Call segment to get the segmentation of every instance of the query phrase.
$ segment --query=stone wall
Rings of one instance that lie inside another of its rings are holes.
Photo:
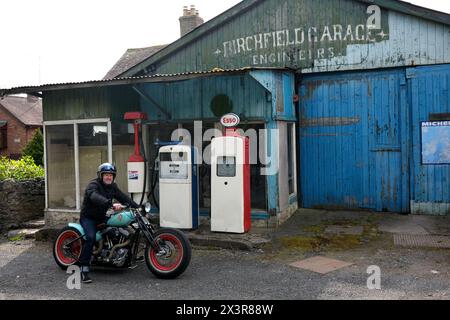
[[[12,179],[8,179],[0,182],[0,197],[1,201],[0,210],[0,230],[6,230],[18,227],[23,223],[35,219],[44,218],[45,198],[45,184],[44,179],[36,179],[21,181],[16,181]]]

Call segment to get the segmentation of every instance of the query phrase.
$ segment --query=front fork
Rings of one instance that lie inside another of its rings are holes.
[[[147,240],[157,254],[156,255],[160,256],[166,254],[166,251],[162,245],[161,245],[158,240],[157,242],[154,236],[154,231],[150,225],[145,224],[143,220],[142,219],[138,219],[138,223],[141,231],[144,235]],[[137,236],[140,237],[140,234]]]

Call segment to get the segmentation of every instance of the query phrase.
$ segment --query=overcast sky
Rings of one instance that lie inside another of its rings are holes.
[[[240,2],[240,0],[167,0],[163,1],[137,0],[0,0],[0,23],[1,36],[0,55],[0,88],[63,82],[81,81],[101,79],[128,48],[137,48],[174,42],[179,36],[179,18],[182,13],[183,6],[194,4],[206,22]],[[410,0],[410,2],[437,10],[450,13],[450,0]]]

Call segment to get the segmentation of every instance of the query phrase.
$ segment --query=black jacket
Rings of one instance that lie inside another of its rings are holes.
[[[105,220],[107,210],[112,207],[113,199],[114,199],[125,205],[130,205],[134,208],[140,207],[132,199],[121,191],[119,189],[116,184],[106,185],[98,178],[91,181],[86,188],[80,216],[88,218],[101,222]]]

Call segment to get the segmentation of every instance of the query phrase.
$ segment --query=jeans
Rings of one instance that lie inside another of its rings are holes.
[[[80,217],[80,223],[84,230],[86,237],[86,241],[85,239],[80,257],[81,272],[89,272],[89,268],[93,251],[94,246],[96,241],[97,225],[101,223],[101,222],[91,219],[84,217]]]

